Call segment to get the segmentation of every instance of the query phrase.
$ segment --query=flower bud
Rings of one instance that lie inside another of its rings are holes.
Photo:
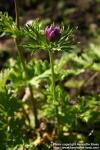
[[[74,99],[70,99],[69,104],[74,105],[76,104],[76,100]]]
[[[59,39],[61,34],[60,32],[60,28],[57,26],[49,26],[51,27],[47,26],[45,30],[45,34],[48,41],[55,41]]]

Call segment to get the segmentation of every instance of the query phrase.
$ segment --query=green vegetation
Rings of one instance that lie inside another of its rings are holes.
[[[84,50],[81,52],[78,42],[75,38],[77,37],[77,29],[68,25],[60,23],[59,21],[59,25],[55,23],[51,23],[48,27],[48,21],[40,19],[33,19],[30,24],[20,25],[20,16],[18,8],[17,0],[15,0],[15,5],[16,19],[14,19],[6,13],[0,12],[0,38],[10,38],[12,39],[17,52],[16,57],[9,57],[0,71],[0,144],[0,150],[52,150],[52,142],[57,143],[99,143],[100,139],[99,122],[100,124],[100,85],[96,86],[100,81],[99,77],[100,75],[100,58],[99,29],[94,33],[92,29],[87,31],[87,36],[92,35],[88,44],[88,46],[85,46]],[[70,8],[71,13],[68,10],[68,14],[73,13],[74,9]],[[40,52],[43,56],[48,55],[43,59],[41,59]],[[47,4],[47,0],[43,3]],[[36,4],[36,1],[31,2]],[[35,56],[39,56],[38,58]]]

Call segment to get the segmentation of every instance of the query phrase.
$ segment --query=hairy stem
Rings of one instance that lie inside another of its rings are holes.
[[[31,96],[30,101],[30,105],[31,105],[35,120],[35,127],[38,127],[38,117],[36,116],[38,116],[37,112],[37,108],[35,99],[34,99],[32,86],[29,84],[28,83],[28,87],[30,91],[30,98]],[[17,48],[21,63],[22,63],[23,69],[25,73],[26,80],[28,80],[29,79],[28,74],[28,73],[25,61],[23,55],[21,47],[18,45],[20,45],[20,41],[19,38],[15,38],[17,39],[13,39],[15,40],[15,44]],[[16,20],[16,24],[18,29],[20,29],[19,22],[19,14],[18,3],[17,5],[18,1],[19,0],[14,0],[15,6]]]
[[[57,126],[59,126],[59,119],[58,110],[56,97],[56,93],[55,88],[56,88],[55,84],[55,80],[54,67],[54,63],[53,52],[54,51],[50,50],[49,51],[50,64],[51,70],[52,84],[52,89],[53,99],[53,103],[55,107],[55,111],[57,122]],[[57,129],[57,133],[59,134],[58,128],[60,127],[55,128]]]
[[[54,68],[54,61],[53,54],[52,50],[49,50],[50,63],[51,71],[52,83],[52,87],[53,101],[54,105],[56,102],[56,98],[55,85],[55,81]]]

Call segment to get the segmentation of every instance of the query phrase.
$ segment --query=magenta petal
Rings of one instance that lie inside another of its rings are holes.
[[[58,39],[60,36],[60,28],[57,26],[52,26],[52,24],[49,28],[48,25],[45,30],[45,33],[46,37],[49,41],[53,41]]]

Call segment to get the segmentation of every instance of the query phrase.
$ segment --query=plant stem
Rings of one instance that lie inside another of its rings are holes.
[[[14,0],[15,8],[16,21],[17,28],[19,29],[19,11],[18,4],[18,0]]]
[[[31,96],[30,101],[30,105],[31,105],[35,120],[35,127],[38,127],[38,119],[37,115],[38,117],[37,110],[36,102],[33,96],[33,90],[31,85],[29,84],[28,83],[28,87],[30,91],[30,98]],[[26,80],[30,79],[29,78],[27,69],[25,61],[23,55],[21,47],[18,45],[20,45],[20,41],[19,38],[15,38],[17,39],[13,39],[15,40],[15,44],[17,48],[21,63],[22,63],[23,69],[25,73]],[[15,6],[16,20],[16,25],[19,30],[20,30],[19,21],[19,14],[18,3],[17,5],[18,0],[14,0]]]
[[[59,128],[58,130],[59,126],[59,119],[58,110],[56,98],[56,93],[55,88],[56,88],[55,84],[55,80],[54,67],[54,63],[53,52],[54,51],[50,50],[49,51],[50,64],[51,70],[52,84],[52,89],[53,99],[53,103],[55,107],[55,112],[57,121],[57,125],[56,130],[57,128],[57,132],[59,135]]]
[[[52,50],[49,50],[50,64],[51,69],[52,83],[52,88],[53,100],[53,104],[57,103],[56,102],[56,98],[55,87],[55,81],[54,68],[54,61],[53,54]]]

